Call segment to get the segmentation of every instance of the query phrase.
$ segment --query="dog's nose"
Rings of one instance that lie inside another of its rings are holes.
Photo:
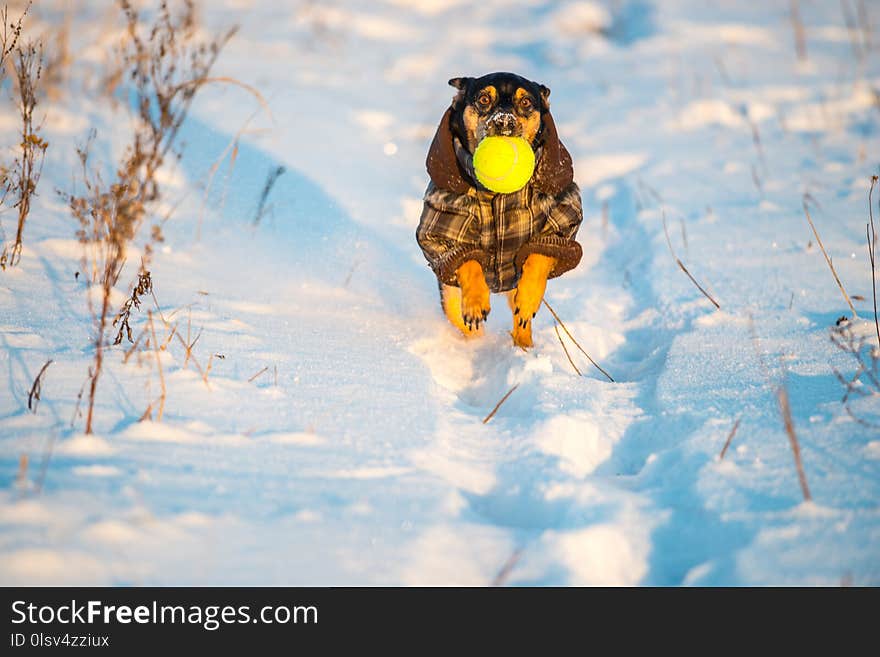
[[[514,114],[510,112],[497,112],[491,116],[488,123],[492,125],[497,133],[507,136],[512,135],[515,131],[517,122]]]

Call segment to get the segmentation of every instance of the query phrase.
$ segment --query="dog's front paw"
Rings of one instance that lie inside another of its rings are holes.
[[[510,334],[513,340],[514,346],[524,349],[528,349],[533,347],[531,325],[531,321],[522,326],[516,323]]]
[[[466,327],[473,331],[478,330],[487,317],[490,311],[490,291],[484,280],[478,280],[469,285],[467,290],[462,289],[462,319]]]
[[[522,276],[512,297],[508,297],[513,313],[513,330],[511,334],[515,345],[523,349],[532,347],[532,337],[531,324],[538,311],[544,295],[548,277],[556,263],[555,258],[532,252],[528,257],[523,266]]]
[[[540,307],[546,287],[546,277],[540,276],[524,275],[521,280],[511,300],[511,305],[513,312],[513,329],[511,333],[515,346],[525,349],[532,347],[532,321]]]

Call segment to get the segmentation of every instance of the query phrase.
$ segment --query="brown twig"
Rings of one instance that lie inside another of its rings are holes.
[[[524,547],[517,547],[510,556],[493,579],[491,583],[491,587],[498,587],[503,586],[506,581],[520,559],[524,550]]]
[[[856,60],[862,61],[864,55],[858,34],[858,30],[856,24],[852,11],[847,0],[840,0],[841,9],[845,24],[846,24],[851,46]]]
[[[575,345],[581,352],[591,363],[595,367],[605,376],[609,379],[610,382],[615,382],[611,375],[595,362],[576,340],[558,315],[544,298],[542,301],[552,315]]]
[[[159,400],[157,420],[161,422],[164,410],[164,405],[166,398],[166,389],[159,351],[159,347],[156,337],[152,313],[152,310],[148,310],[148,318],[153,344],[153,349],[160,379],[161,393]]]
[[[36,413],[38,404],[41,398],[41,393],[42,377],[49,365],[53,363],[53,359],[49,359],[42,367],[34,380],[28,396],[28,409]],[[37,403],[32,403],[35,399]]]
[[[874,186],[878,180],[878,175],[873,175],[871,179],[871,183],[869,191],[869,209],[870,225],[869,223],[870,233],[867,225],[866,232],[868,232],[868,243],[869,257],[871,266],[872,280],[873,306],[876,333],[878,338],[878,346],[880,346],[880,321],[878,321],[875,263],[875,255],[876,235],[873,217],[872,202],[872,194]]]
[[[179,333],[175,335],[186,351],[187,356],[185,361],[187,362],[191,359],[205,383],[210,388],[207,381],[207,374],[204,372],[194,354],[191,353],[192,345],[187,345],[187,344]]]
[[[212,364],[215,354],[211,354],[207,363],[205,370],[203,374],[203,379],[206,385],[208,384],[208,377],[212,368]]]
[[[20,489],[24,489],[27,482],[27,474],[29,463],[28,455],[25,453],[21,453],[19,461],[19,467],[16,479],[16,486]]]
[[[797,471],[798,477],[804,500],[808,501],[811,500],[811,495],[808,485],[802,461],[799,443],[796,433],[791,413],[789,398],[784,379],[777,391],[777,398],[784,423],[786,433],[789,439],[793,454]]]
[[[607,200],[602,202],[601,215],[601,226],[603,240],[607,238],[607,234],[609,222],[609,205]]]
[[[729,433],[722,449],[719,456],[719,460],[723,460],[724,457],[736,433],[741,421],[742,417],[740,416],[735,422],[730,432]]]
[[[561,337],[558,328],[558,323],[554,322],[554,329],[566,356],[568,360],[578,376],[582,376],[582,374],[573,361],[565,344]]]
[[[88,376],[81,387],[77,395],[76,402],[70,424],[71,429],[80,413],[80,407],[82,399],[86,386],[91,378],[91,371],[89,371]]]
[[[855,373],[847,380],[836,368],[832,368],[834,375],[845,389],[845,393],[841,400],[845,410],[850,417],[863,426],[876,430],[880,425],[856,416],[850,407],[850,397],[872,397],[880,394],[880,351],[868,345],[866,337],[857,335],[848,321],[832,328],[830,338],[832,343],[842,351],[855,359],[857,366]]]
[[[270,170],[261,193],[256,213],[252,225],[257,226],[264,215],[266,211],[265,205],[269,195],[275,183],[278,179],[287,169],[283,166],[275,166]]]
[[[790,12],[793,29],[795,37],[795,43],[798,60],[805,61],[807,57],[806,42],[804,28],[800,13],[798,0],[791,0],[790,4],[791,8]]]
[[[848,304],[853,314],[853,318],[858,318],[858,315],[849,296],[845,290],[835,269],[831,260],[826,251],[808,210],[807,199],[806,194],[802,203],[805,214],[810,226],[837,284],[840,290]]]
[[[485,424],[494,416],[501,406],[519,386],[519,384],[515,384],[501,399],[495,406],[489,414],[483,419],[482,423]]]
[[[720,306],[716,300],[698,283],[675,253],[671,243],[666,221],[665,210],[662,210],[662,221],[668,247],[673,258],[680,268],[707,299],[719,310]]]
[[[785,370],[783,364],[782,381],[776,389],[775,395],[783,420],[784,427],[792,449],[801,489],[805,500],[810,500],[811,496],[808,486],[802,462],[799,443],[797,438],[791,413],[789,398],[785,382]],[[753,318],[749,314],[749,325],[751,337],[761,368],[768,385],[772,387],[772,383],[769,371],[761,353],[759,341],[755,328]]]
[[[248,383],[252,382],[261,375],[267,371],[268,371],[268,366],[267,366],[263,368],[258,372],[248,379]]]
[[[135,341],[132,338],[132,330],[130,325],[131,315],[133,311],[139,309],[145,294],[153,292],[153,284],[150,271],[145,270],[143,261],[141,269],[137,274],[138,278],[137,282],[132,286],[132,291],[129,298],[125,301],[112,322],[113,327],[119,326],[118,331],[113,343],[115,346],[122,342],[125,336],[131,344]],[[155,293],[153,297],[155,302]]]
[[[145,326],[141,331],[136,340],[132,344],[126,352],[123,357],[123,364],[126,364],[133,353],[135,353],[138,349],[140,342],[146,334],[147,329]],[[139,360],[140,363],[140,357]]]

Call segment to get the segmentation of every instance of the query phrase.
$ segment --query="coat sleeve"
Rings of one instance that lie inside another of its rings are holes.
[[[550,197],[541,201],[541,205],[546,208],[546,219],[541,229],[526,242],[518,251],[515,258],[517,270],[522,272],[522,265],[530,254],[535,253],[556,258],[557,262],[548,277],[554,278],[576,267],[582,256],[582,248],[575,238],[583,218],[581,195],[577,183],[571,182],[556,198]]]
[[[480,227],[477,217],[477,201],[471,196],[453,193],[436,188],[432,182],[426,191],[421,219],[416,233],[416,237],[426,259],[440,281],[448,285],[458,285],[456,271],[467,260],[477,260],[485,269],[487,260],[486,254],[480,244]]]

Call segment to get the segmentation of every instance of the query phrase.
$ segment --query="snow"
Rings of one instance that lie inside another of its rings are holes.
[[[802,213],[802,194],[810,193],[812,217],[862,320],[850,322],[857,334],[872,340],[871,274],[865,251],[868,185],[880,151],[880,33],[873,31],[874,50],[857,59],[838,3],[800,3],[807,42],[807,61],[797,59],[787,3],[707,5],[690,0],[663,2],[383,2],[261,3],[205,2],[200,15],[206,31],[242,24],[212,72],[258,87],[272,113],[235,85],[204,86],[181,133],[185,156],[161,171],[165,208],[174,210],[151,268],[160,311],[193,347],[202,375],[175,338],[160,356],[167,393],[162,421],[138,421],[160,390],[153,353],[122,363],[123,346],[111,348],[98,388],[95,435],[86,435],[76,401],[92,360],[92,326],[73,220],[55,190],[74,190],[77,146],[96,127],[95,158],[108,164],[123,150],[131,123],[125,107],[81,90],[120,33],[110,3],[84,3],[75,10],[69,90],[40,102],[49,148],[19,267],[0,272],[0,584],[231,585],[489,585],[504,571],[504,585],[876,585],[880,582],[880,450],[877,429],[848,415],[835,371],[851,378],[858,364],[828,339],[838,317],[850,314]],[[464,341],[440,314],[435,281],[415,242],[427,147],[453,92],[446,79],[509,69],[548,85],[556,124],[573,157],[585,201],[580,268],[548,283],[547,299],[579,342],[616,380],[610,383],[568,342],[582,378],[573,372],[545,308],[537,315],[532,352],[511,347],[506,301],[496,296],[484,338]],[[785,380],[812,500],[805,502],[774,391]],[[675,253],[722,307],[717,311],[678,268],[666,244],[664,216]],[[27,23],[37,33],[61,22],[62,14],[39,4]],[[850,405],[855,416],[877,422],[880,402],[875,394]],[[38,370],[50,357],[36,414],[27,409],[28,392]],[[283,165],[258,226],[253,223],[266,176]],[[113,297],[124,301],[139,252],[134,248]],[[17,125],[4,110],[0,124],[3,148],[17,144]],[[226,159],[206,192],[211,167],[240,134],[234,164]],[[723,460],[719,451],[737,419],[741,421]],[[7,240],[15,220],[8,210],[0,216]],[[487,423],[482,421],[514,385],[518,387]],[[880,25],[878,7],[866,2],[871,25]]]

